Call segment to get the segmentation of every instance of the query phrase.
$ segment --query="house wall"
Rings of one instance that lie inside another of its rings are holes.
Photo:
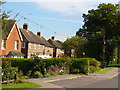
[[[15,40],[18,40],[18,51],[21,52],[21,41],[20,36],[17,29],[17,28],[16,24],[13,28],[12,32],[11,32],[9,37],[6,41],[6,55],[12,50],[14,50],[14,46]]]
[[[10,32],[9,37],[6,41],[6,49],[1,51],[0,52],[3,52],[0,54],[4,55],[6,55],[12,50],[14,50],[14,46],[15,40],[18,40],[18,51],[21,52],[21,40],[17,29],[17,25],[16,24],[13,26],[13,30]]]
[[[57,57],[61,57],[62,55],[62,50],[58,48],[57,47],[56,56]]]
[[[46,47],[43,45],[32,43],[28,43],[28,58],[31,58],[31,55],[37,55],[35,56],[42,55],[46,55],[54,57],[53,56],[53,48],[49,47]]]
[[[45,55],[48,55],[53,57],[53,48],[49,47],[45,47]]]
[[[25,55],[24,58],[27,58],[28,56],[27,57],[28,53],[28,42],[25,42],[25,48],[22,48],[21,46],[21,52]]]
[[[28,43],[28,58],[30,58],[31,54],[38,55],[43,55],[43,53],[44,45],[37,44],[33,43]]]

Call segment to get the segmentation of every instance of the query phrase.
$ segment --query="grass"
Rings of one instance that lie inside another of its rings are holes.
[[[6,84],[2,84],[2,90],[17,90],[15,89],[21,90],[30,88],[34,88],[41,87],[41,86],[34,83],[29,82],[26,82],[22,83],[18,83],[20,84],[12,83]]]
[[[103,69],[101,69],[93,73],[98,74],[102,74],[112,69],[114,67],[106,67]]]

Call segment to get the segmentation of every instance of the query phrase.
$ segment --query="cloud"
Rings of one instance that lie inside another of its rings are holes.
[[[82,13],[87,13],[88,10],[91,9],[97,8],[98,4],[101,3],[114,3],[114,4],[119,2],[119,0],[5,0],[8,2],[35,2],[40,9],[44,9],[49,11],[52,12],[56,12],[60,13],[69,17],[75,17]]]
[[[38,0],[35,0],[37,5],[38,5],[39,8],[46,10],[50,12],[55,12],[60,13],[69,17],[75,17],[82,13],[87,13],[88,10],[97,8],[97,6],[101,3],[114,3],[112,4],[118,3],[119,0],[48,0],[50,1],[46,0],[43,2],[38,2]]]
[[[41,18],[45,20],[56,21],[63,22],[76,23],[82,23],[80,21],[67,19],[60,19],[52,17],[48,18]]]

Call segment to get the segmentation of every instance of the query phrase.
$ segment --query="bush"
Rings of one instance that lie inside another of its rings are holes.
[[[16,76],[15,75],[17,74],[18,68],[12,67],[6,67],[8,68],[4,68],[2,71],[3,75],[2,77],[2,81],[7,81],[11,80],[16,79]]]
[[[34,78],[38,78],[43,77],[43,76],[40,71],[35,71],[33,75]]]
[[[76,73],[80,73],[87,74],[88,72],[88,60],[90,64],[90,72],[94,72],[95,70],[99,68],[100,64],[101,63],[96,60],[97,59],[91,58],[58,58],[42,59],[27,59],[23,58],[25,59],[21,58],[23,59],[19,58],[21,59],[17,58],[7,58],[11,63],[10,65],[13,67],[18,67],[19,71],[21,70],[22,71],[24,75],[28,75],[29,77],[29,75],[33,76],[37,71],[44,76],[46,75],[59,74],[64,74],[71,73],[69,74]]]
[[[93,58],[91,58],[90,61],[90,66],[99,67],[100,67],[101,63],[95,59]]]

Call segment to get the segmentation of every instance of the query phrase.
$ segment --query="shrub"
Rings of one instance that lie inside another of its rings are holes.
[[[38,78],[43,77],[43,76],[40,71],[35,71],[33,75],[33,77]]]
[[[102,64],[100,62],[93,58],[91,58],[90,61],[90,66],[93,66],[98,67]]]
[[[2,71],[3,75],[2,77],[2,81],[8,81],[14,79],[16,79],[15,75],[17,74],[18,68],[12,67],[6,67],[8,68],[4,68]]]

